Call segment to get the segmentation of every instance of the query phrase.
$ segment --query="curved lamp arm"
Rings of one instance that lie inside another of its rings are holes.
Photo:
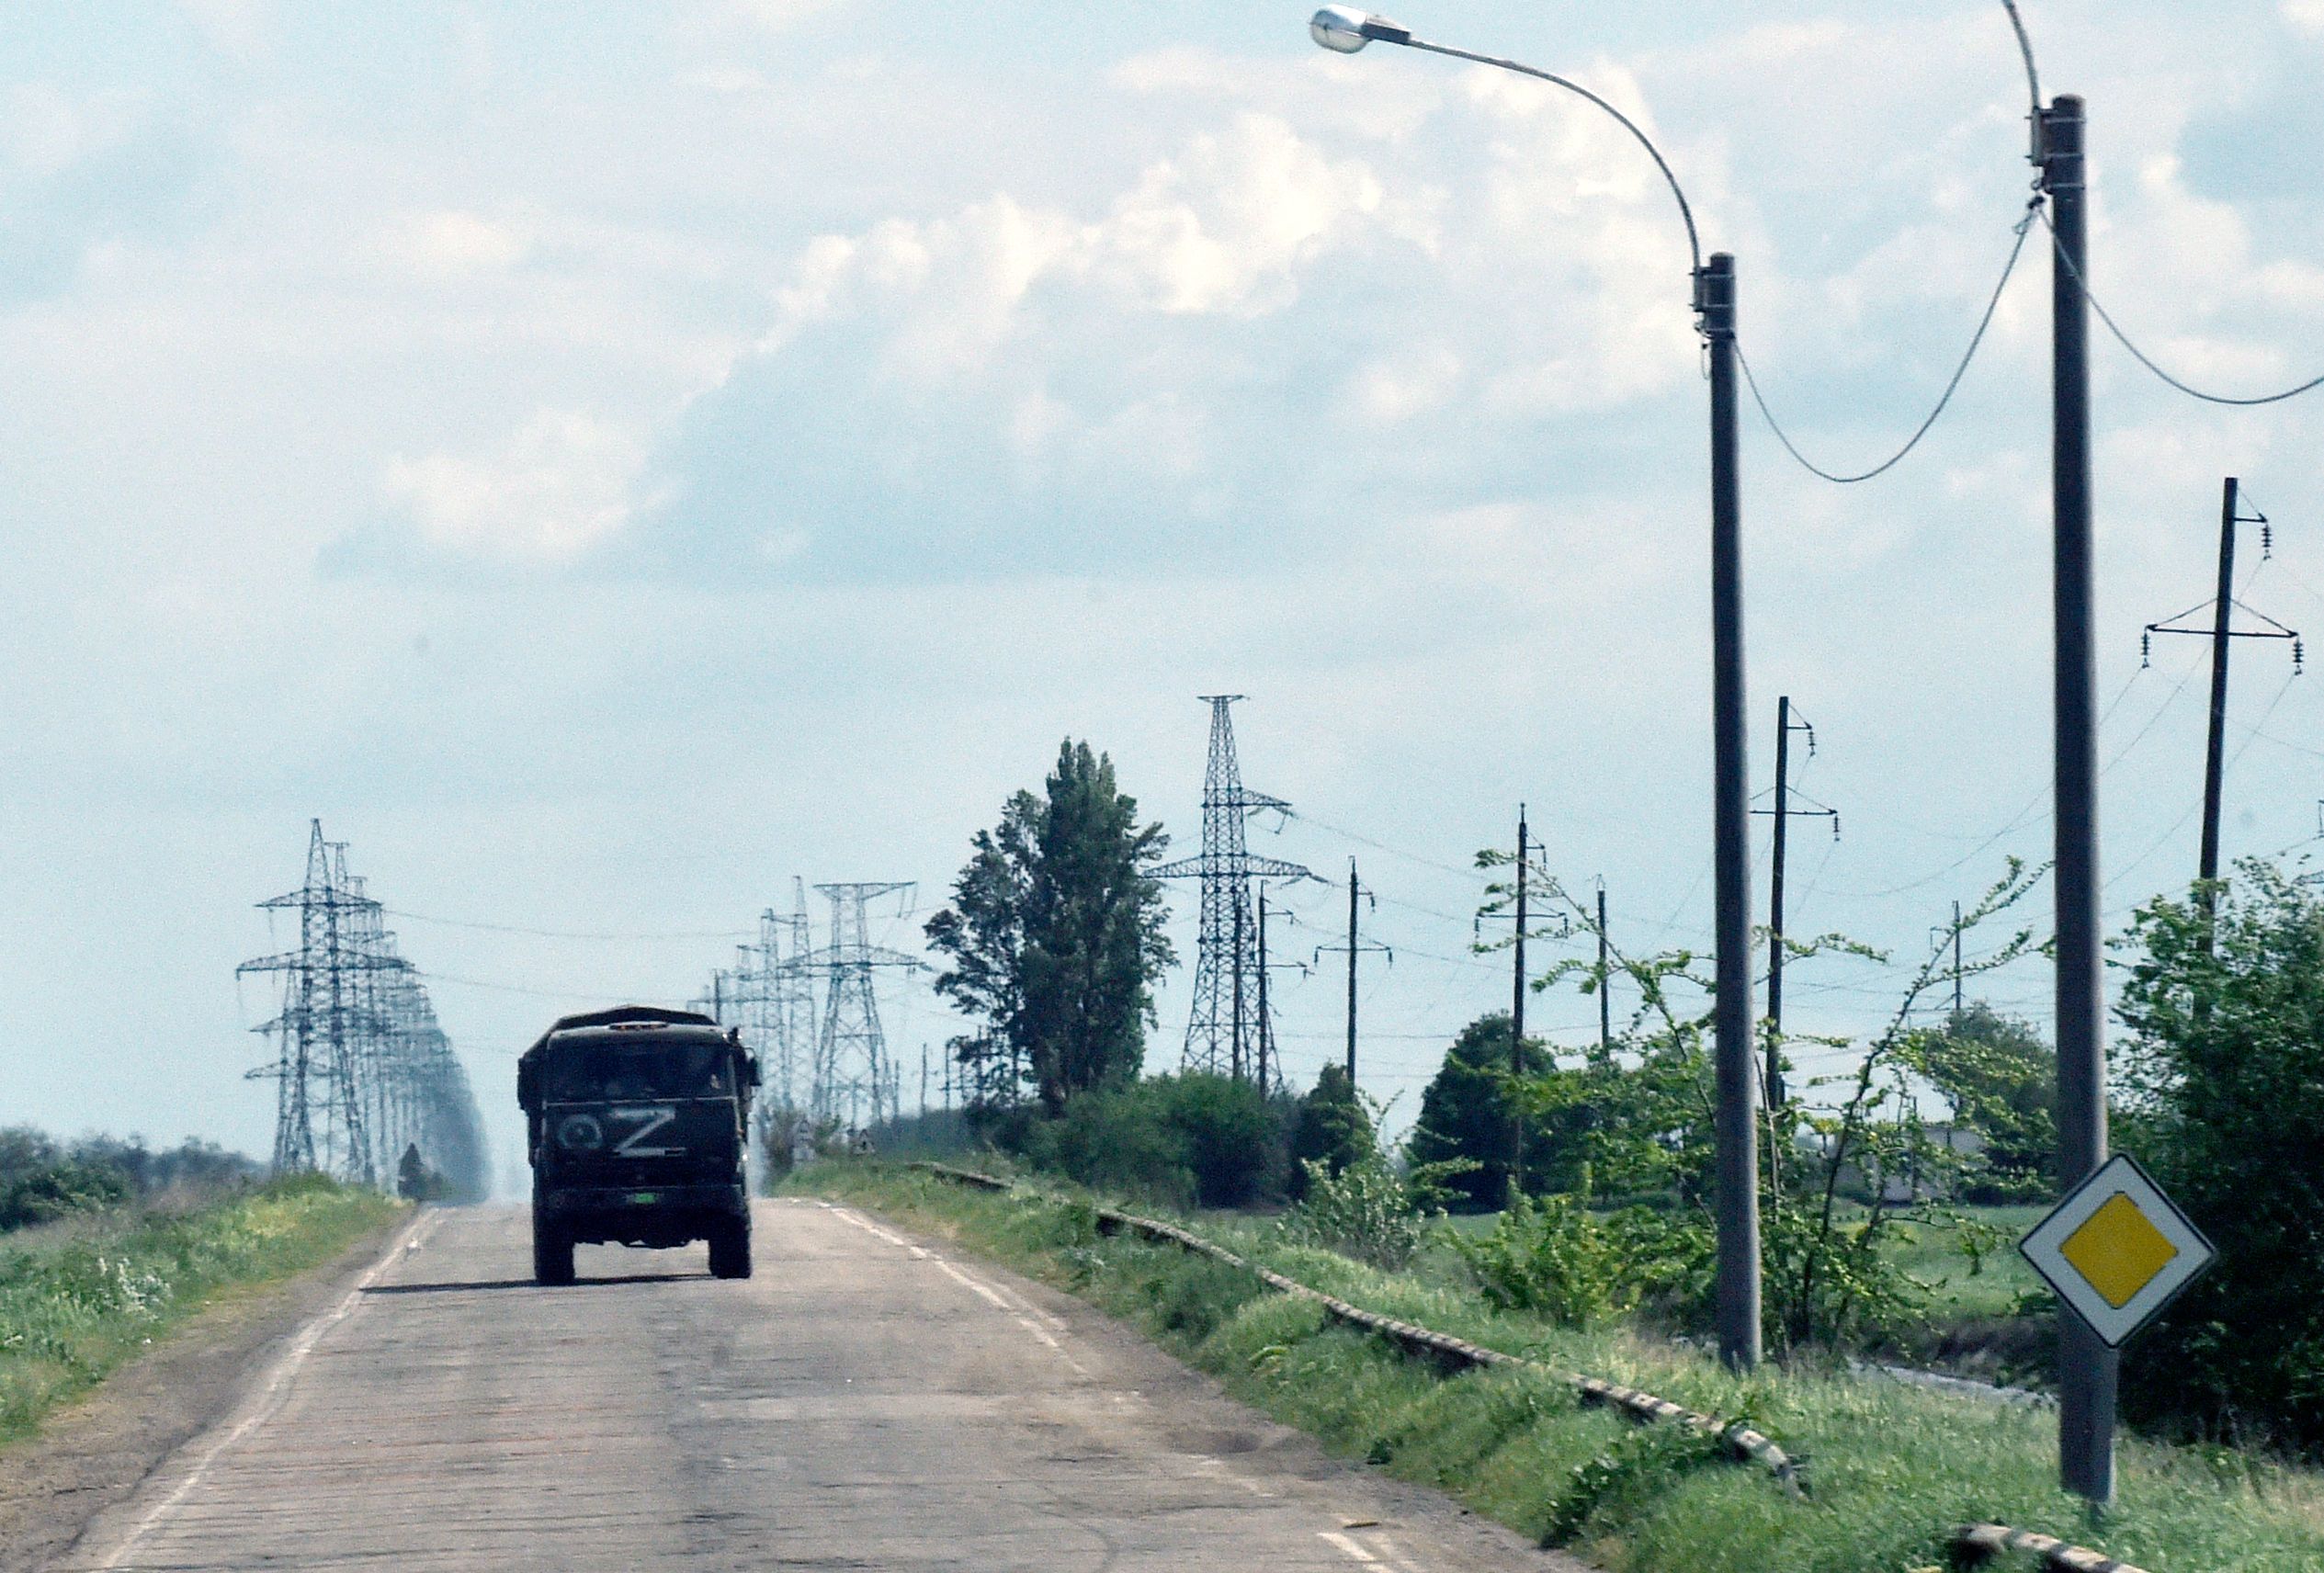
[[[1618,122],[1649,154],[1672,191],[1686,231],[1694,273],[1699,277],[1703,264],[1697,231],[1688,200],[1669,164],[1658,148],[1628,116],[1599,95],[1570,79],[1511,60],[1431,42],[1414,36],[1409,28],[1348,6],[1332,6],[1318,11],[1310,23],[1310,33],[1319,44],[1336,52],[1352,53],[1376,40],[1494,67],[1559,86],[1591,102]]]

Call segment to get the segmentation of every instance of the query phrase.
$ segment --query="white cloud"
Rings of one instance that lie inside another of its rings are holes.
[[[1350,381],[1343,400],[1361,420],[1372,424],[1393,424],[1435,409],[1445,402],[1457,387],[1462,368],[1459,356],[1443,343],[1428,343],[1370,360]]]
[[[462,554],[503,561],[552,564],[569,560],[617,532],[634,512],[633,487],[645,454],[636,434],[583,413],[545,409],[537,413],[495,452],[482,458],[436,454],[414,459],[399,457],[389,463],[382,483],[389,497],[408,510],[425,543]]]
[[[12,85],[0,94],[0,165],[37,178],[51,177],[128,140],[136,118],[137,100],[124,93],[75,96],[51,83],[33,82]]]
[[[2296,28],[2312,33],[2324,34],[2324,0],[2284,0],[2280,9],[2287,22]]]
[[[789,33],[807,22],[823,17],[842,8],[848,0],[710,0],[697,12],[696,26],[720,30],[740,30],[776,34]]]
[[[1296,292],[1296,270],[1357,222],[1382,208],[1381,185],[1370,170],[1356,161],[1332,161],[1277,118],[1243,113],[1227,131],[1197,135],[1179,156],[1150,166],[1105,221],[1083,233],[1083,249],[1095,270],[1121,281],[1153,309],[1173,312],[1254,314],[1286,305]]]
[[[405,215],[392,223],[380,241],[380,250],[395,266],[425,280],[448,281],[474,274],[504,270],[525,260],[531,242],[522,230],[468,211],[445,209]]]

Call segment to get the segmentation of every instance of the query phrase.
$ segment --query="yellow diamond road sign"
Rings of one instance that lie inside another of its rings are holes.
[[[2020,1250],[2068,1306],[2110,1346],[2119,1346],[2142,1327],[2211,1262],[2216,1251],[2132,1159],[2120,1154],[2096,1171],[2023,1239]]]

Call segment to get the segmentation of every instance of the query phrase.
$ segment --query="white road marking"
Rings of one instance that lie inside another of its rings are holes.
[[[964,1271],[938,1254],[889,1230],[852,1208],[823,1202],[822,1205],[843,1219],[931,1264],[1011,1318],[1079,1375],[1087,1379],[1091,1374],[1036,1317],[1056,1321],[1028,1304],[1022,1306],[995,1287]]]
[[[1387,1568],[1391,1573],[1417,1573],[1415,1567],[1397,1555],[1393,1545],[1384,1535],[1376,1537],[1381,1550],[1377,1554],[1349,1535],[1335,1532],[1319,1532],[1319,1537],[1333,1546],[1351,1559],[1362,1565]]]
[[[441,1221],[442,1209],[431,1208],[420,1212],[339,1302],[301,1329],[276,1363],[260,1387],[245,1401],[244,1415],[204,1451],[182,1481],[142,1516],[105,1560],[95,1565],[99,1570],[119,1569],[147,1534],[198,1486],[216,1459],[279,1410],[294,1377],[320,1340],[352,1314],[389,1266],[420,1246]]]

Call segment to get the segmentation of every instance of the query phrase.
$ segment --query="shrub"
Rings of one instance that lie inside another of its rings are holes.
[[[1295,1199],[1306,1194],[1309,1163],[1320,1162],[1334,1176],[1377,1151],[1373,1120],[1346,1070],[1335,1062],[1325,1064],[1313,1089],[1298,1103],[1289,1142],[1289,1190]]]
[[[1693,1213],[1672,1216],[1633,1205],[1601,1217],[1572,1197],[1553,1196],[1536,1201],[1522,1196],[1502,1217],[1492,1233],[1477,1239],[1454,1238],[1457,1248],[1489,1303],[1504,1309],[1532,1311],[1567,1327],[1587,1327],[1644,1307],[1688,1321],[1699,1319],[1710,1296],[1713,1246],[1708,1228]]]
[[[1401,1268],[1415,1255],[1442,1210],[1434,1205],[1440,1173],[1417,1175],[1418,1183],[1399,1173],[1386,1159],[1371,1152],[1335,1173],[1319,1160],[1304,1160],[1305,1195],[1280,1224],[1284,1233],[1300,1243],[1321,1246],[1387,1269]]]
[[[1068,1101],[1063,1115],[1052,1120],[1027,1122],[1017,1137],[1017,1151],[1027,1162],[1089,1185],[1180,1206],[1236,1207],[1281,1193],[1283,1141],[1276,1113],[1254,1084],[1208,1073],[1185,1072],[1081,1094]]]
[[[72,1213],[114,1206],[129,1200],[133,1192],[127,1177],[115,1167],[69,1158],[25,1171],[0,1183],[0,1231],[47,1222]]]
[[[2122,1092],[2134,1112],[2124,1131],[2167,1190],[2220,1250],[2218,1261],[2133,1349],[2121,1391],[2131,1413],[2199,1432],[2265,1430],[2303,1449],[2324,1449],[2324,1215],[2315,1204],[2324,1185],[2324,900],[2272,866],[2244,862],[2233,887],[2216,887],[2216,936],[2201,899],[2156,900],[2138,912],[2126,945],[2137,951],[2119,1011],[2133,1037],[2122,1063]]]

